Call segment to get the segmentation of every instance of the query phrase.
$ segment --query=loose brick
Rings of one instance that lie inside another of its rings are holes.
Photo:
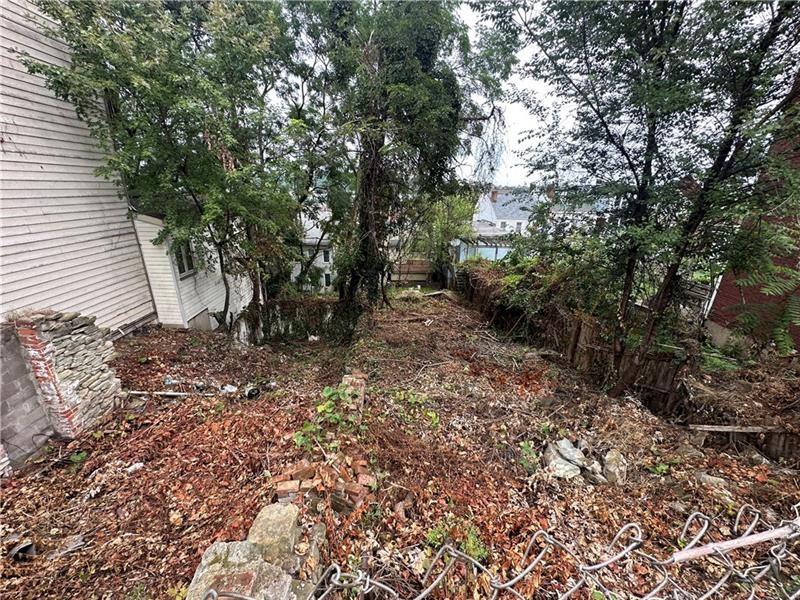
[[[290,480],[277,483],[276,488],[276,492],[279,498],[284,498],[299,491],[300,482],[296,480]]]

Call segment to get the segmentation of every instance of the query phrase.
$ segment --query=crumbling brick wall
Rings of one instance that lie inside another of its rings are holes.
[[[95,318],[74,313],[44,312],[18,316],[3,325],[7,336],[9,327],[21,346],[23,356],[37,393],[38,404],[45,414],[53,432],[62,437],[72,438],[90,427],[113,407],[122,385],[109,364],[114,354],[113,344],[108,338],[109,330],[95,326]],[[8,414],[10,427],[26,413],[18,404],[22,397],[9,396],[7,403],[4,385],[3,412],[3,440],[7,452],[12,453],[6,442],[6,419]],[[47,436],[39,436],[37,447],[43,444]],[[31,414],[36,412],[31,405]]]
[[[26,458],[41,446],[54,433],[48,417],[39,401],[38,392],[33,380],[22,348],[17,338],[13,324],[4,323],[0,329],[0,341],[2,348],[2,371],[0,375],[0,437],[2,444],[0,451],[11,462],[16,463]]]

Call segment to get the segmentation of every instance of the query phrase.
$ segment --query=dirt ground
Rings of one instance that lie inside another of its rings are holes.
[[[503,339],[474,311],[442,296],[394,301],[394,309],[376,312],[368,332],[347,348],[321,342],[246,348],[217,334],[156,329],[118,341],[117,371],[128,391],[187,391],[187,397],[131,396],[102,426],[69,443],[52,442],[45,453],[2,484],[2,594],[4,598],[182,598],[202,553],[214,540],[242,540],[260,507],[275,500],[275,477],[301,458],[319,461],[366,459],[378,482],[362,505],[345,515],[331,510],[329,493],[296,498],[306,524],[323,519],[328,525],[329,559],[344,565],[363,565],[405,594],[419,589],[420,575],[438,543],[446,540],[469,550],[503,578],[515,573],[531,535],[544,527],[587,561],[598,560],[620,526],[637,521],[646,535],[646,551],[662,558],[676,549],[683,522],[696,509],[719,519],[723,526],[708,537],[732,535],[733,516],[740,505],[753,504],[773,523],[792,517],[792,504],[800,499],[799,473],[749,455],[693,446],[687,432],[652,415],[635,399],[611,400],[545,354]],[[622,485],[592,485],[579,478],[567,481],[552,477],[540,459],[546,444],[564,438],[581,443],[594,458],[616,447],[628,461],[628,478]],[[367,398],[363,411],[337,426],[327,423],[316,437],[298,446],[296,433],[318,418],[323,388],[337,385],[348,369],[367,373]],[[576,565],[568,559],[552,561],[515,588],[525,597],[549,598],[568,590]],[[610,573],[633,591],[646,589],[651,572],[623,568]],[[26,538],[35,544],[38,555],[30,559],[8,558],[9,550]],[[438,597],[468,597],[462,586],[442,592]],[[724,480],[724,488],[709,484],[705,474]],[[220,393],[225,384],[237,386],[236,393]]]

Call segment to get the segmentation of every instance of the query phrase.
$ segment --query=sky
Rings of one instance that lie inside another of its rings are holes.
[[[506,101],[498,104],[504,117],[505,125],[501,137],[504,146],[492,184],[500,186],[524,186],[532,182],[523,164],[524,158],[519,154],[524,152],[527,142],[520,141],[525,131],[532,128],[532,117],[522,105]],[[515,72],[505,84],[506,89],[517,87],[533,90],[544,99],[546,94],[545,84],[539,81],[525,81]],[[470,29],[470,38],[474,44],[477,40],[477,34],[476,27],[479,17],[468,5],[462,4],[459,9],[460,16]],[[474,179],[474,169],[472,161],[468,161],[461,170],[461,176],[470,179]]]

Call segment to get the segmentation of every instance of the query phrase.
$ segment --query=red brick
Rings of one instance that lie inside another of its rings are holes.
[[[366,496],[368,492],[363,486],[358,484],[359,483],[352,482],[345,484],[345,492],[352,500],[356,501],[362,499]]]
[[[299,491],[300,482],[296,480],[291,480],[289,481],[281,482],[277,483],[276,488],[276,492],[279,498],[283,498],[288,496]]]

